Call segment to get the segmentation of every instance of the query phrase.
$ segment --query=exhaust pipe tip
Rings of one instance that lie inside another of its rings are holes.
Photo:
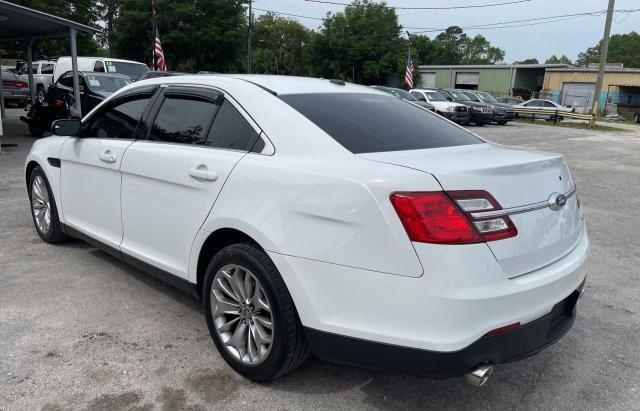
[[[488,380],[494,370],[494,366],[491,364],[482,363],[475,366],[472,370],[467,373],[465,377],[467,382],[472,385],[479,387],[484,385]]]

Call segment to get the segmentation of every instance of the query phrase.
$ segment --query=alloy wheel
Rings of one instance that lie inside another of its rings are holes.
[[[42,176],[38,175],[33,180],[31,191],[31,198],[32,210],[37,228],[42,234],[48,234],[51,224],[51,207],[48,190],[45,182]]]
[[[211,310],[215,331],[227,352],[240,362],[246,365],[257,365],[263,362],[269,355],[273,342],[274,330],[271,306],[262,286],[255,276],[245,267],[235,264],[230,264],[223,267],[215,274],[211,289]]]

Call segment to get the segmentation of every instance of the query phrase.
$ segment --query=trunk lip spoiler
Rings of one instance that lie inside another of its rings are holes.
[[[546,208],[552,208],[552,203],[548,200],[527,205],[492,211],[470,213],[472,217],[475,220],[506,216],[524,213]],[[577,193],[575,184],[570,190],[563,194],[566,199],[568,199]],[[550,196],[552,197],[558,193],[554,193]]]

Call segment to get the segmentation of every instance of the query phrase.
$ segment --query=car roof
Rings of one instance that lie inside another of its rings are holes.
[[[135,82],[135,86],[131,85],[126,87],[129,89],[146,84],[195,84],[215,87],[228,82],[250,83],[272,94],[281,95],[328,93],[357,93],[378,94],[385,93],[371,87],[358,85],[338,80],[293,76],[271,75],[231,74],[201,74],[199,75],[186,75],[155,78]]]
[[[114,77],[130,79],[129,77],[123,74],[119,73],[107,73],[103,72],[83,71],[78,71],[78,74],[82,76],[93,75]],[[72,69],[67,71],[61,74],[61,76],[66,74],[69,73],[73,73]]]

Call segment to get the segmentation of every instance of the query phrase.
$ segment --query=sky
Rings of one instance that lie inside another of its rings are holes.
[[[597,44],[603,35],[605,20],[603,16],[574,17],[544,24],[496,29],[464,29],[470,35],[481,34],[496,46],[506,51],[505,62],[509,63],[530,58],[537,58],[541,63],[552,55],[566,55],[574,61],[579,53]],[[492,7],[445,10],[396,10],[400,24],[405,27],[426,28],[445,28],[454,24],[461,27],[501,22],[606,10],[609,0],[520,0],[520,3]],[[253,7],[286,13],[322,18],[329,12],[341,11],[345,6],[316,3],[300,0],[254,0]],[[386,0],[387,6],[404,7],[426,7],[461,6],[498,3],[503,3],[510,0]],[[614,13],[612,28],[612,34],[620,34],[632,31],[640,31],[640,12],[630,13]],[[615,10],[640,9],[640,0],[616,0]],[[323,21],[304,18],[293,18],[310,28],[317,29]],[[257,10],[253,13],[257,17],[265,12]],[[347,3],[351,0],[333,0],[340,3]],[[425,33],[431,38],[439,33]],[[408,31],[420,31],[412,29]]]

